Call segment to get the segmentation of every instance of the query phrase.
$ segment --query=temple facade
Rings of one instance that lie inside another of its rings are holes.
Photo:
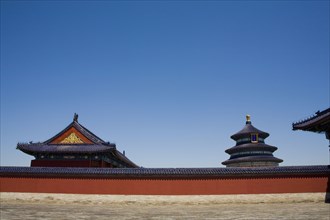
[[[16,148],[27,154],[34,156],[36,158],[31,161],[31,167],[97,167],[120,168],[136,168],[138,166],[130,160],[122,153],[117,150],[115,144],[109,142],[105,142],[79,123],[78,122],[78,116],[76,113],[74,116],[73,122],[60,132],[45,142],[29,143],[18,143]]]
[[[278,164],[284,161],[280,159],[273,156],[273,152],[277,150],[277,147],[265,144],[265,140],[269,135],[268,133],[263,131],[259,130],[252,125],[249,114],[246,117],[246,124],[242,130],[231,136],[232,139],[236,141],[236,145],[224,151],[229,154],[231,158],[221,163],[229,167],[274,167],[280,165]]]

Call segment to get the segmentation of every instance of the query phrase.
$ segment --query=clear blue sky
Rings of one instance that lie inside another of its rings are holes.
[[[70,124],[75,112],[79,114],[79,122],[104,140],[116,143],[119,151],[125,150],[128,157],[140,166],[149,167],[222,167],[221,162],[230,157],[224,151],[236,143],[229,137],[245,126],[245,115],[250,114],[255,127],[270,133],[266,143],[280,148],[273,155],[284,160],[281,165],[329,164],[328,142],[324,135],[300,131],[292,131],[291,124],[329,106],[329,1],[19,1],[1,0],[1,165],[29,166],[32,157],[15,149],[18,142],[45,141]]]

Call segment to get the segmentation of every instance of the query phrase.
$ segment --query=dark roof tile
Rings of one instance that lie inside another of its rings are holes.
[[[25,144],[19,143],[17,146],[18,149],[28,154],[33,155],[37,153],[89,153],[108,152],[106,151],[111,152],[115,150],[115,147],[110,145],[94,144],[58,144],[60,145],[55,144],[33,143],[29,144]]]
[[[284,161],[282,160],[271,155],[272,156],[267,156],[263,155],[259,156],[260,155],[256,156],[257,155],[253,156],[247,156],[231,159],[227,160],[221,163],[224,165],[232,164],[233,163],[250,162],[275,162],[280,163]]]
[[[226,153],[231,154],[237,152],[242,152],[252,150],[258,150],[269,151],[273,152],[277,150],[277,147],[269,145],[262,143],[247,143],[243,144],[237,145],[226,150],[225,151]]]
[[[330,108],[329,108],[325,110],[320,112],[321,111],[316,112],[315,115],[312,116],[306,119],[292,124],[292,129],[295,130],[303,130],[317,132],[323,132],[330,129]]]
[[[271,176],[279,176],[315,175],[330,176],[330,166],[322,165],[317,166],[293,166],[271,167],[238,168],[234,167],[220,168],[61,168],[51,167],[47,168],[43,167],[0,167],[0,176],[49,176],[54,177],[95,178],[171,178],[224,178],[233,177],[237,178],[246,177]]]
[[[252,133],[258,133],[260,137],[265,138],[266,138],[270,135],[268,133],[260,130],[254,127],[251,123],[247,123],[243,128],[243,129],[231,136],[232,139],[237,140],[240,138],[248,136]]]

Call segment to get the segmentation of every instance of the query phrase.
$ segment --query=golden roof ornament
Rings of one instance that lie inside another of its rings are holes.
[[[246,116],[246,123],[249,124],[251,123],[251,117],[248,113]]]
[[[60,142],[62,144],[80,144],[84,143],[73,131],[72,133]]]

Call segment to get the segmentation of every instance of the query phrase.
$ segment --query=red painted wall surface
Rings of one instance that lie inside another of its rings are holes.
[[[91,167],[91,161],[85,160],[86,161],[80,160],[71,160],[73,161],[67,160],[31,160],[31,167]]]
[[[208,195],[231,194],[255,194],[278,193],[296,193],[323,192],[327,191],[328,177],[294,177],[272,178],[221,179],[174,179],[170,180],[160,179],[106,179],[62,178],[33,178],[1,177],[0,192],[23,192],[46,193],[62,193],[85,194],[111,194],[134,195]]]
[[[112,165],[111,164],[104,161],[88,160],[40,160],[34,159],[36,160],[31,160],[31,167],[112,167]]]

